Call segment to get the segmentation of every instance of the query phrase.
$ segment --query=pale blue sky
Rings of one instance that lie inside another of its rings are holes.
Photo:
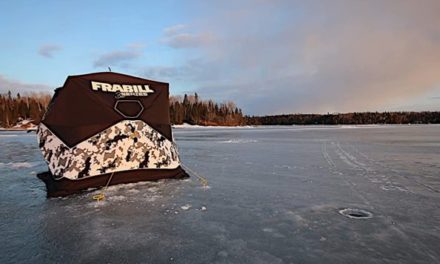
[[[248,114],[266,114],[304,112],[391,111],[398,110],[440,110],[440,1],[422,0],[423,4],[409,0],[382,1],[378,0],[362,1],[341,0],[323,1],[244,0],[240,1],[18,1],[0,1],[0,93],[9,89],[22,92],[47,91],[62,85],[66,76],[106,70],[108,65],[115,71],[171,83],[171,94],[197,91],[201,96],[219,101],[233,100]]]
[[[40,83],[52,86],[60,85],[68,74],[76,74],[94,71],[106,70],[107,66],[94,67],[94,61],[100,56],[116,51],[130,50],[129,46],[138,45],[141,54],[132,61],[136,65],[173,64],[181,60],[180,54],[173,49],[159,43],[164,28],[186,21],[179,6],[180,1],[153,1],[157,4],[135,3],[139,1],[82,1],[3,1],[0,5],[0,33],[2,37],[0,44],[1,51],[0,73],[7,77],[29,83]],[[45,46],[59,47],[52,52],[52,58],[41,56],[38,51]],[[127,71],[115,65],[109,65],[120,71]]]

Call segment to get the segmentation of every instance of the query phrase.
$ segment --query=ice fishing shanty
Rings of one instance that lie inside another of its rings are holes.
[[[103,72],[68,77],[63,86],[57,89],[37,130],[39,146],[48,165],[49,171],[37,174],[39,178],[45,182],[48,196],[65,196],[85,189],[109,185],[167,178],[180,178],[188,176],[181,166],[176,146],[173,141],[169,113],[169,84],[111,72]]]

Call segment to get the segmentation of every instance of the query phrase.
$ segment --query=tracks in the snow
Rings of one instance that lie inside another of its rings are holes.
[[[347,147],[342,147],[340,142],[324,142],[322,148],[322,153],[331,170],[335,170],[341,174],[343,171],[352,170],[354,175],[362,176],[370,182],[378,185],[383,190],[388,191],[392,190],[406,192],[411,192],[409,189],[396,181],[393,171],[387,169],[376,161],[371,159],[365,154],[356,149],[350,145]],[[380,168],[386,171],[379,171],[375,168]],[[351,151],[347,150],[351,147]],[[334,159],[331,157],[337,157]]]

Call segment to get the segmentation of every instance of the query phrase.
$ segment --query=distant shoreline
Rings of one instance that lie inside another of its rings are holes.
[[[256,116],[245,116],[245,122],[248,125],[370,125],[393,124],[440,124],[440,111],[425,111],[423,112],[359,112],[327,114],[288,114],[278,115]]]
[[[290,126],[294,125],[301,126],[315,126],[319,125],[332,126],[339,126],[344,125],[348,126],[371,125],[403,125],[440,124],[440,111],[434,112],[424,111],[426,112],[357,112],[337,114],[289,114],[279,115],[257,116],[246,116],[242,117],[240,122],[216,121],[208,121],[202,118],[198,120],[183,120],[183,122],[178,124],[171,124],[174,128],[197,127],[238,127],[261,126]],[[37,120],[19,118],[18,122],[13,126],[5,128],[0,126],[0,130],[7,131],[36,131],[39,121]]]

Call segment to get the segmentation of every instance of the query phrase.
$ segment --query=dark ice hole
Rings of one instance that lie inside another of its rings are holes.
[[[357,217],[366,217],[367,215],[366,214],[356,213],[349,213],[350,216]]]
[[[339,210],[339,213],[347,217],[354,219],[365,219],[372,218],[372,213],[369,212],[361,209],[356,209],[347,208]]]

